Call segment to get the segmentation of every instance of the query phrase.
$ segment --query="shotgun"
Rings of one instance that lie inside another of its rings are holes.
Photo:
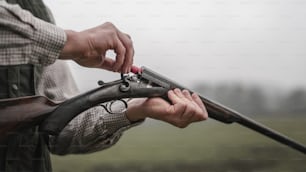
[[[167,100],[167,92],[172,89],[177,88],[189,90],[192,94],[192,91],[181,85],[153,71],[146,67],[133,67],[130,74],[121,75],[121,79],[107,83],[99,82],[100,87],[77,96],[63,102],[54,102],[42,96],[36,96],[13,99],[6,99],[0,100],[0,137],[10,132],[13,132],[23,128],[35,125],[40,125],[40,131],[44,132],[51,135],[58,135],[65,126],[75,117],[80,113],[94,106],[100,105],[102,103],[119,100],[126,98],[155,97],[161,97]],[[208,112],[209,117],[226,124],[237,123],[266,136],[280,143],[288,146],[306,155],[306,147],[302,144],[295,141],[290,138],[251,119],[221,104],[200,96]],[[107,111],[112,112],[109,108],[105,107]]]

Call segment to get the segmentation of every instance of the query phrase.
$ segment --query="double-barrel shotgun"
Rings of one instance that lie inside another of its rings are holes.
[[[130,74],[121,75],[121,79],[107,83],[99,82],[99,87],[62,102],[55,102],[43,96],[33,96],[9,99],[4,99],[0,100],[0,139],[5,137],[13,132],[17,132],[23,129],[39,125],[40,131],[52,135],[58,135],[65,126],[75,117],[82,112],[94,106],[100,105],[107,102],[121,101],[127,109],[127,103],[122,99],[129,98],[154,97],[161,97],[167,100],[167,92],[171,89],[177,88],[190,90],[183,86],[153,71],[146,67],[133,67]],[[280,143],[288,146],[306,155],[306,147],[302,144],[297,142],[292,139],[257,122],[225,106],[204,97],[200,96],[207,109],[209,117],[226,124],[237,123],[251,129],[272,139]],[[112,112],[111,107],[107,106],[106,108],[110,113]]]

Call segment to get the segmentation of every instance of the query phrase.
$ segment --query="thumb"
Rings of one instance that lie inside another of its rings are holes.
[[[115,60],[112,59],[108,57],[105,57],[105,58],[102,64],[101,64],[100,68],[110,71],[114,71],[115,72],[113,68],[114,64],[115,64]]]

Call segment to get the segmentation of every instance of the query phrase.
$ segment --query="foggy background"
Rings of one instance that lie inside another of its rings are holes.
[[[216,100],[302,143],[306,143],[306,131],[305,127],[306,119],[306,81],[305,77],[306,67],[306,0],[153,0],[50,0],[45,0],[53,12],[58,25],[63,28],[79,31],[96,26],[108,21],[113,23],[121,30],[131,35],[135,49],[135,65],[148,67],[195,90],[206,97]],[[110,149],[88,155],[52,156],[54,171],[68,172],[77,170],[94,172],[107,171],[111,172],[128,171],[148,172],[152,171],[169,172],[215,172],[234,171],[238,172],[253,171],[259,172],[272,171],[305,172],[305,156],[299,153],[239,125],[226,125],[212,120],[202,123],[195,123],[182,130],[165,123],[147,119],[145,123],[125,133],[118,143]],[[100,70],[83,68],[71,62],[70,65],[77,83],[81,91],[96,88],[98,80],[111,81],[119,78],[119,74]]]
[[[271,113],[277,109],[296,109],[305,110],[306,100],[306,81],[305,77],[306,53],[306,1],[298,0],[236,0],[232,1],[220,0],[156,0],[152,1],[142,0],[113,0],[109,1],[83,0],[78,1],[68,0],[55,1],[51,0],[45,0],[53,12],[58,25],[63,28],[80,31],[109,21],[113,23],[121,30],[131,35],[135,50],[135,65],[148,67],[160,73],[225,104],[243,112],[260,113],[260,107],[263,113]],[[81,91],[97,87],[97,80],[111,81],[119,78],[118,74],[101,70],[83,68],[73,63],[70,63],[76,81]]]

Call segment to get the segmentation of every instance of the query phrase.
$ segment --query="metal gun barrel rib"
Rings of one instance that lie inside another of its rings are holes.
[[[301,144],[286,136],[251,119],[242,114],[231,109],[221,104],[200,96],[207,109],[210,118],[212,118],[221,122],[229,124],[233,123],[237,123],[264,135],[280,143],[288,146],[296,150],[306,154],[306,147],[302,144]],[[148,80],[159,86],[169,89],[177,88],[190,90],[185,87],[180,85],[173,81],[151,70],[146,67],[141,67],[141,69],[134,71],[138,71],[143,78]]]

